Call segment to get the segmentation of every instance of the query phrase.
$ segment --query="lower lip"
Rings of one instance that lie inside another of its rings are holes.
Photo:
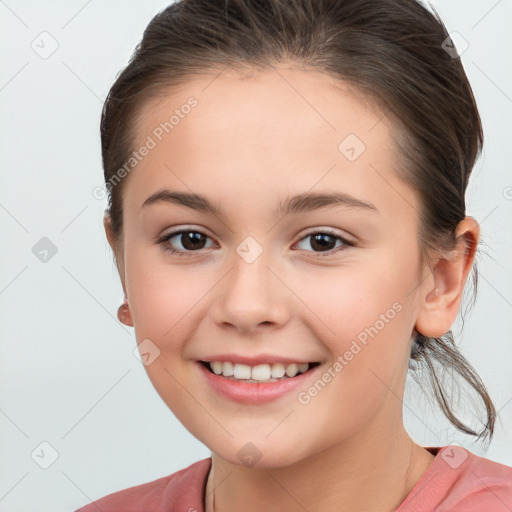
[[[240,381],[235,381],[209,371],[202,363],[198,363],[201,371],[205,377],[208,383],[218,394],[240,403],[249,404],[260,404],[269,402],[277,399],[295,390],[302,385],[313,376],[321,365],[316,366],[306,372],[291,378],[264,383],[248,383]]]

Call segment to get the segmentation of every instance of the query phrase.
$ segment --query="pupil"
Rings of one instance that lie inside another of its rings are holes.
[[[201,239],[205,237],[201,233],[193,232],[182,233],[182,243],[185,248],[191,250],[201,248]],[[199,239],[199,248],[197,243]],[[204,244],[204,239],[202,241]]]
[[[328,250],[334,248],[335,243],[334,238],[332,235],[326,234],[318,234],[313,236],[313,240],[311,244],[313,248],[320,248],[318,249]],[[326,238],[331,239],[331,242],[326,242]],[[314,246],[317,244],[319,245],[316,247]],[[332,246],[333,247],[328,247],[328,246]]]
[[[188,232],[182,234],[182,243],[185,248],[191,250],[195,249],[202,248],[202,243],[204,243],[204,237],[201,233],[195,232]],[[334,248],[335,242],[333,235],[325,234],[317,234],[312,237],[312,241],[311,246],[316,249],[325,250],[329,250]]]

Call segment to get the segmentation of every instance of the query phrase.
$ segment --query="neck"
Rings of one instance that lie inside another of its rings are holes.
[[[434,456],[413,442],[402,426],[395,434],[391,443],[389,435],[373,436],[374,442],[360,438],[333,446],[289,466],[277,468],[261,469],[241,467],[230,463],[212,452],[212,468],[209,475],[206,491],[206,512],[254,512],[263,510],[277,512],[285,509],[291,512],[338,512],[342,510],[362,512],[391,512],[396,510],[434,460]]]

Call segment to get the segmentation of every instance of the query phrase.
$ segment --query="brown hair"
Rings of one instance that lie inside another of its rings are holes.
[[[126,179],[119,180],[119,170],[127,163],[137,137],[135,120],[146,102],[184,83],[195,75],[227,67],[261,69],[280,63],[293,63],[323,72],[356,87],[381,106],[386,115],[394,120],[397,131],[396,139],[404,164],[397,171],[401,178],[417,190],[421,201],[419,245],[422,260],[427,261],[427,249],[450,250],[455,246],[455,228],[465,216],[465,192],[470,174],[483,145],[481,122],[471,88],[459,58],[446,50],[449,36],[440,18],[413,0],[180,0],[158,13],[148,25],[126,68],[121,72],[110,90],[102,111],[101,136],[104,173],[109,195],[109,211],[116,242],[122,238],[122,192]],[[494,405],[477,373],[458,350],[450,331],[440,338],[428,338],[419,333],[412,344],[410,368],[416,381],[421,369],[426,369],[438,405],[455,428],[468,434],[491,440],[496,416]],[[439,374],[442,370],[456,372],[483,402],[487,419],[478,433],[454,414]],[[473,267],[473,286],[476,293],[477,273],[476,260]]]

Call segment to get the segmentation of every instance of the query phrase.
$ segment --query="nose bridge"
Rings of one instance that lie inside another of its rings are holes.
[[[279,323],[283,321],[284,303],[282,284],[271,269],[274,266],[270,250],[264,248],[255,238],[248,236],[236,247],[232,260],[232,269],[226,277],[218,307],[216,320],[222,323],[227,322],[245,330],[251,330],[261,323]]]
[[[233,265],[234,265],[229,288],[235,299],[242,302],[245,308],[254,309],[260,309],[270,302],[269,285],[271,280],[269,278],[271,273],[268,267],[271,265],[270,250],[266,249],[252,236],[247,236],[235,249],[236,254],[233,258]]]

